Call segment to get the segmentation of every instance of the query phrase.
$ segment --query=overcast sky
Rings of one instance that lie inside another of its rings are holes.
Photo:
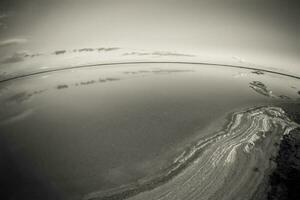
[[[80,0],[30,0],[22,1],[8,0],[0,2],[0,54],[4,55],[16,51],[28,50],[34,52],[39,52],[63,49],[90,47],[113,46],[124,48],[129,48],[178,51],[199,54],[234,56],[255,62],[270,64],[279,63],[283,66],[299,67],[300,43],[299,35],[300,5],[297,1],[281,0],[239,0],[234,1],[222,0],[218,1],[184,0]]]

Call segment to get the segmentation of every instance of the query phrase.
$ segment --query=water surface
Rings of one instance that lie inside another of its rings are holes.
[[[269,72],[226,67],[191,64],[161,63],[137,64],[132,63],[100,67],[81,68],[38,74],[1,83],[0,96],[1,106],[0,119],[1,159],[3,164],[1,176],[8,181],[5,187],[9,189],[5,194],[8,198],[23,199],[152,199],[233,199],[242,194],[244,199],[250,199],[256,194],[264,176],[272,167],[268,159],[277,152],[274,144],[280,141],[280,136],[299,126],[290,120],[279,104],[299,102],[300,83],[298,79]],[[228,177],[234,177],[229,182]]]

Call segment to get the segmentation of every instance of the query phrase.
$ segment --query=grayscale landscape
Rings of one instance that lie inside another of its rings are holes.
[[[2,1],[0,6],[0,199],[13,200],[294,200],[300,199],[300,115],[299,21],[298,3],[273,0],[269,2],[255,1],[210,1],[176,0],[154,1],[120,0],[113,1],[103,0],[50,0]]]

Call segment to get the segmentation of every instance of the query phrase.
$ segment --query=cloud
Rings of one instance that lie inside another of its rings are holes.
[[[28,53],[24,51],[25,52],[17,52],[12,55],[13,56],[8,57],[1,61],[1,63],[14,63],[24,61],[24,56],[25,58],[27,54],[28,56]]]
[[[179,53],[164,51],[157,51],[153,52],[137,52],[125,53],[122,55],[134,55],[143,56],[147,55],[148,57],[148,55],[159,56],[180,56],[193,57],[196,55],[186,54]]]
[[[14,45],[27,43],[28,40],[23,38],[12,38],[14,39],[9,39],[1,41],[0,43],[0,47],[2,47]]]

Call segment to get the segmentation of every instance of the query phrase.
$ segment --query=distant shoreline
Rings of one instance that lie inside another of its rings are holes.
[[[0,83],[2,83],[18,79],[46,73],[62,71],[73,69],[87,68],[91,67],[102,66],[116,65],[137,64],[180,64],[201,65],[207,65],[224,67],[235,68],[250,70],[258,70],[262,72],[272,73],[275,74],[289,77],[291,78],[300,79],[300,77],[294,75],[282,73],[283,72],[278,72],[270,70],[251,67],[242,66],[238,65],[220,64],[215,63],[203,62],[184,62],[174,61],[176,62],[168,61],[131,61],[127,62],[119,62],[107,63],[91,64],[74,66],[66,67],[51,69],[40,71],[30,73],[17,76],[4,79],[0,80]]]

